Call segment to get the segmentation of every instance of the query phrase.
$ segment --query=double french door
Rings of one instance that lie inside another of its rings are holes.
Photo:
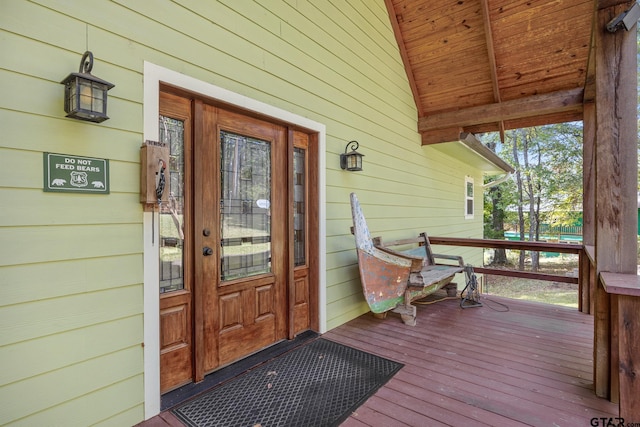
[[[191,381],[199,381],[208,373],[307,329],[317,327],[314,306],[317,290],[308,240],[314,235],[312,224],[315,198],[311,189],[315,174],[309,170],[309,157],[313,155],[313,136],[275,123],[226,110],[198,99],[161,92],[159,125],[161,141],[170,145],[169,202],[161,205],[159,217],[160,278],[161,390],[166,391]]]

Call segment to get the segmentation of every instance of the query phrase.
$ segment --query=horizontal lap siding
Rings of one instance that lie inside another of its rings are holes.
[[[100,1],[81,8],[77,2],[37,0],[8,2],[0,15],[0,121],[4,133],[0,148],[0,276],[0,362],[5,366],[21,366],[0,375],[0,424],[44,425],[48,422],[70,425],[131,425],[143,417],[142,289],[143,267],[142,209],[138,201],[139,148],[142,141],[143,62],[148,61],[325,124],[327,131],[327,312],[329,329],[368,310],[361,296],[347,195],[358,192],[373,233],[396,239],[424,230],[433,235],[481,237],[481,196],[476,198],[476,220],[464,221],[463,178],[468,173],[481,183],[480,173],[428,147],[421,147],[416,128],[417,113],[383,1],[356,0],[334,3],[322,1],[160,1],[154,2]],[[53,152],[110,159],[111,195],[85,195],[42,192],[42,152]],[[117,85],[109,93],[108,121],[98,125],[64,119],[61,80],[76,69],[86,47],[95,54],[94,74]],[[339,157],[348,141],[359,140],[365,169],[355,174],[339,169]],[[17,404],[15,396],[37,390],[36,398]],[[51,354],[36,359],[32,354]]]
[[[141,73],[104,61],[96,50],[93,73],[115,83],[125,96],[109,96],[110,121],[97,125],[65,119],[62,107],[63,86],[59,82],[71,72],[77,71],[84,45],[86,24],[67,13],[55,13],[56,4],[46,7],[30,2],[12,2],[4,6],[0,19],[0,87],[0,119],[3,135],[0,151],[0,244],[0,361],[4,368],[0,377],[0,424],[5,425],[131,425],[143,419],[142,298],[142,210],[138,201],[139,149],[142,137]],[[43,151],[110,159],[110,195],[43,193]]]

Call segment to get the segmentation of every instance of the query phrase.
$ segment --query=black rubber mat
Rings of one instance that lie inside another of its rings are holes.
[[[276,344],[234,363],[205,376],[204,380],[197,383],[190,383],[185,385],[165,394],[161,398],[161,411],[167,410],[177,406],[186,401],[236,377],[268,361],[284,354],[299,346],[317,338],[319,334],[312,331],[304,331],[291,340],[284,340]]]
[[[337,426],[380,387],[388,381],[403,365],[387,359],[324,339],[317,339],[256,368],[173,409],[173,413],[188,426],[195,427],[229,426],[235,427],[310,426]]]

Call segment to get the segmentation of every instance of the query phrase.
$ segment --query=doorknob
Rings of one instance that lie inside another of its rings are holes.
[[[212,248],[208,247],[204,247],[203,250],[203,255],[205,256],[209,256],[213,254],[213,252]]]

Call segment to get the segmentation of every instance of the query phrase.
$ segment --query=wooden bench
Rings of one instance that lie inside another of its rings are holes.
[[[385,242],[379,237],[372,239],[356,195],[351,193],[351,203],[353,222],[352,233],[355,237],[359,268],[364,296],[373,314],[383,314],[389,311],[399,313],[404,323],[413,327],[416,323],[416,307],[410,302],[423,298],[448,285],[447,293],[455,293],[455,284],[451,284],[453,277],[464,270],[463,257],[433,254],[427,235],[423,233],[415,238]],[[438,263],[436,259],[456,262],[457,265]]]

